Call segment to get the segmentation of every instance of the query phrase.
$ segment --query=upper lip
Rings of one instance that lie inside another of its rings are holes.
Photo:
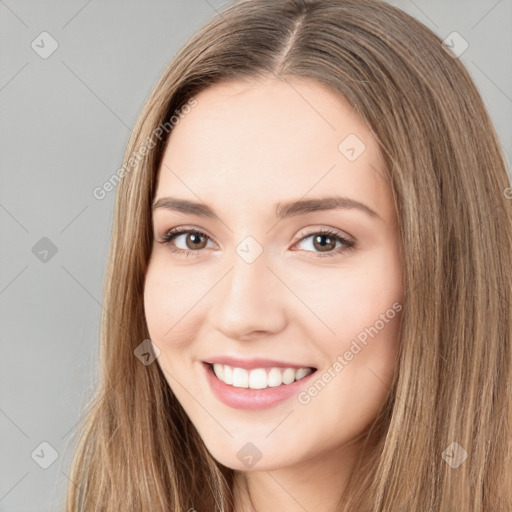
[[[202,361],[209,364],[224,364],[233,367],[249,369],[277,367],[290,368],[308,368],[317,369],[312,366],[307,364],[299,364],[287,362],[264,358],[258,358],[244,359],[226,356],[215,356]]]

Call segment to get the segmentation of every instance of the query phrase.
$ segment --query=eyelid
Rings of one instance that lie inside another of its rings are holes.
[[[212,238],[204,229],[191,226],[183,225],[184,226],[179,226],[165,230],[157,242],[165,245],[169,245],[178,237],[182,235],[193,233],[198,234],[207,238],[207,242],[211,242],[217,245]],[[171,250],[175,252],[202,252],[199,250],[194,251],[192,250],[184,250],[176,247],[172,247]],[[168,238],[173,237],[170,239]]]
[[[345,232],[343,232],[336,228],[328,227],[320,227],[310,226],[301,229],[297,235],[293,243],[300,241],[306,236],[319,233],[319,232],[327,230],[335,232],[339,236],[348,240],[355,243],[356,241],[352,236]],[[183,225],[179,226],[165,230],[162,237],[165,237],[168,233],[173,232],[179,231],[184,233],[190,231],[194,232],[198,232],[207,236],[209,240],[213,241],[213,237],[203,228],[199,228],[192,225]]]
[[[166,237],[171,233],[173,233],[177,236],[183,234],[193,232],[203,235],[213,242],[213,238],[205,229],[201,228],[191,225],[181,225],[168,229],[164,230],[161,236],[162,239]]]
[[[312,253],[313,257],[323,258],[336,256],[356,248],[358,244],[356,240],[350,235],[346,235],[336,228],[316,227],[309,226],[301,230],[293,243],[292,247],[314,235],[325,235],[333,237],[343,245],[331,251],[323,253],[320,251],[303,251],[307,253]],[[211,242],[216,244],[213,239],[204,229],[187,225],[183,225],[166,230],[158,242],[170,246],[171,253],[172,252],[188,256],[192,253],[201,253],[202,249],[195,250],[187,249],[182,249],[171,246],[171,242],[176,238],[182,235],[192,233],[207,237],[207,243]]]
[[[347,241],[355,244],[356,242],[355,238],[345,232],[340,230],[337,228],[321,226],[309,226],[304,228],[297,234],[297,238],[295,243],[302,240],[305,237],[315,234],[327,231],[331,232],[335,234],[341,238],[348,240]]]

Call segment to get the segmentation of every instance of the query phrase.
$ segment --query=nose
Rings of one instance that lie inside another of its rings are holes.
[[[232,264],[230,270],[219,285],[215,306],[211,311],[211,322],[216,330],[220,331],[225,337],[238,340],[248,340],[263,334],[276,334],[285,328],[287,323],[286,310],[286,288],[276,275],[268,266],[268,262],[264,251],[253,263],[248,263],[236,253],[231,260]]]

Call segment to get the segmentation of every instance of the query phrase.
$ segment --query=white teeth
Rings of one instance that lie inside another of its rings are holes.
[[[281,368],[272,367],[274,368],[271,368],[267,376],[267,385],[270,387],[276,387],[281,385],[282,383],[282,373],[280,369]]]
[[[224,380],[224,365],[216,363],[213,366],[214,372],[218,377],[220,380]]]
[[[283,384],[289,384],[295,381],[295,378],[296,370],[295,370],[291,368],[286,368],[282,374],[282,378]]]
[[[247,388],[249,387],[249,374],[247,370],[242,368],[233,368],[233,379],[232,377],[233,382],[232,384],[234,387]]]
[[[308,375],[311,371],[309,368],[302,368],[296,371],[296,380],[299,380]]]
[[[275,387],[290,384],[307,376],[313,371],[309,368],[299,368],[301,369],[276,367],[268,368],[260,368],[249,370],[233,367],[226,365],[215,363],[213,366],[213,370],[218,379],[225,383],[234,387],[257,389],[264,389],[268,387]]]
[[[249,377],[249,387],[252,389],[262,389],[267,387],[267,378],[265,369],[255,369],[250,372]]]
[[[224,367],[224,377],[225,378],[221,379],[218,374],[217,376],[227,384],[232,385],[233,383],[233,368],[225,365],[219,365]]]

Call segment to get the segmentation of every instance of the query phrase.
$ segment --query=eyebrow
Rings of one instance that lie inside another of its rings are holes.
[[[283,203],[279,202],[275,204],[275,215],[279,219],[311,213],[319,211],[343,209],[356,209],[361,211],[373,218],[383,219],[378,213],[363,203],[347,197],[335,196],[330,196],[319,198],[295,200]],[[153,212],[161,208],[187,214],[191,214],[200,217],[210,218],[216,220],[221,220],[215,211],[206,204],[188,200],[169,197],[164,197],[155,201],[152,208]]]

